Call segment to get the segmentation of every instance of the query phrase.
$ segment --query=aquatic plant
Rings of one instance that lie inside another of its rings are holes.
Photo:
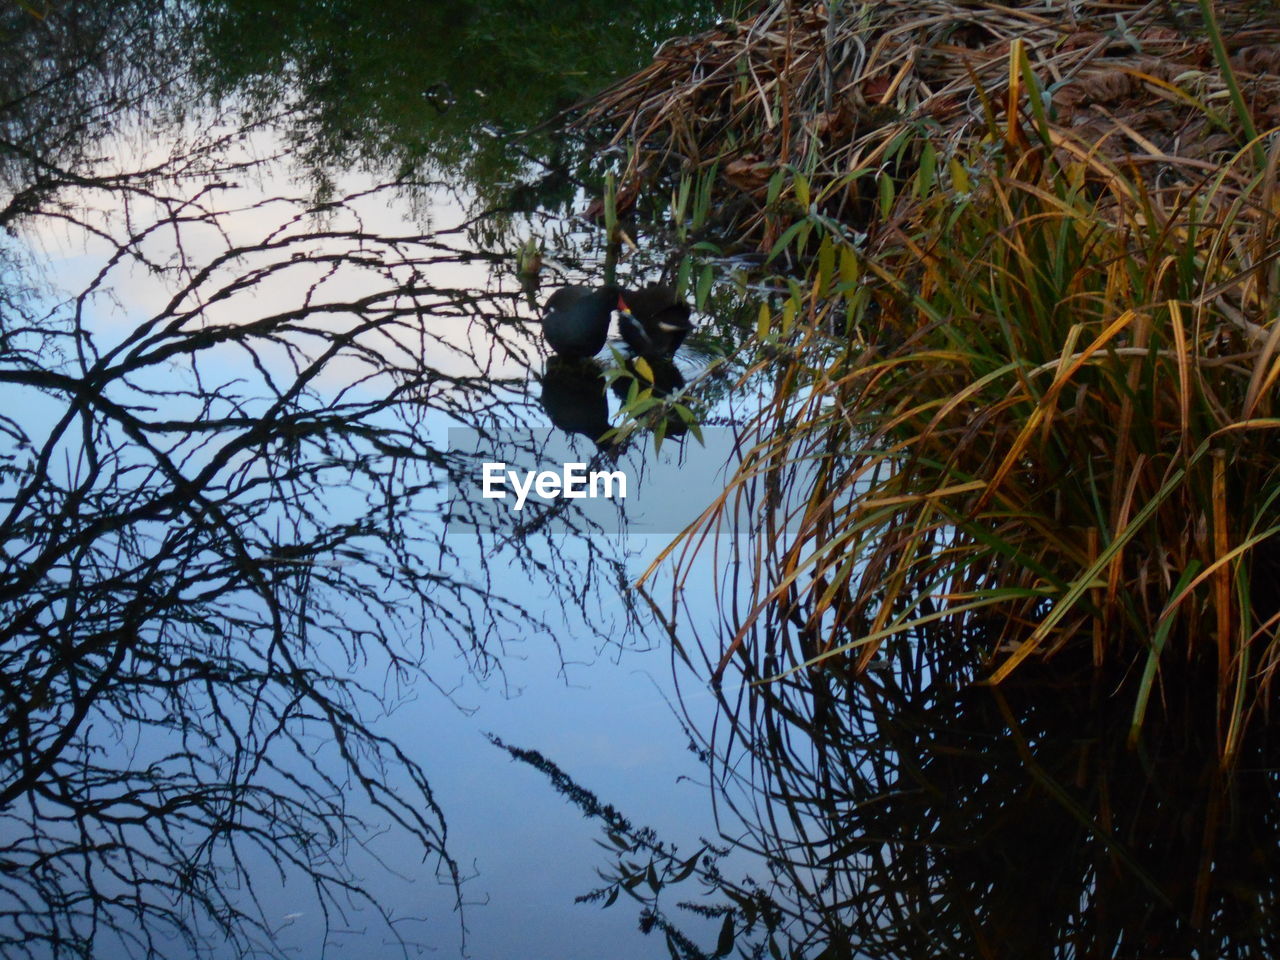
[[[768,380],[772,397],[745,437],[748,451],[735,482],[673,550],[686,568],[712,531],[738,520],[765,532],[742,563],[755,573],[752,600],[723,642],[716,678],[732,663],[762,682],[797,670],[857,675],[882,658],[961,680],[1003,681],[1024,662],[1084,649],[1093,663],[1126,665],[1132,741],[1161,698],[1161,672],[1172,660],[1192,662],[1217,684],[1216,734],[1225,764],[1235,756],[1248,718],[1265,704],[1276,662],[1278,499],[1274,386],[1280,376],[1276,220],[1280,77],[1275,56],[1280,14],[1253,4],[1080,4],[966,5],[889,2],[875,4],[773,5],[753,21],[666,47],[654,65],[605,95],[583,122],[613,125],[632,141],[633,177],[720,165],[719,212],[783,268],[777,301],[761,305],[755,374]]]

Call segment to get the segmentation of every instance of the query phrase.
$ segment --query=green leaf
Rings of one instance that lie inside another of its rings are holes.
[[[688,290],[692,272],[692,259],[687,255],[682,258],[677,271],[676,286],[676,295],[683,298]]]
[[[915,185],[915,193],[917,197],[924,196],[930,193],[934,185],[937,159],[936,151],[931,141],[926,141],[921,153],[918,172]]]
[[[667,419],[661,419],[657,424],[653,431],[654,449],[655,455],[660,453],[662,443],[665,437],[669,423]],[[657,892],[657,887],[654,891]]]
[[[818,271],[817,286],[820,296],[826,296],[832,278],[835,273],[835,249],[830,235],[825,235],[819,245],[818,258]]]
[[[617,225],[616,194],[617,189],[616,176],[611,172],[606,175],[605,182],[604,210],[606,233],[611,238]]]
[[[796,243],[797,255],[803,256],[814,225],[812,220],[808,219],[799,222],[800,229],[797,234]]]
[[[695,300],[698,311],[703,311],[713,282],[714,276],[713,270],[711,265],[707,263],[704,267],[698,279]]]
[[[879,178],[879,198],[881,215],[887,220],[893,207],[895,196],[895,184],[892,176],[884,171]]]
[[[795,171],[793,185],[797,202],[801,209],[807,211],[810,205],[811,199],[810,185],[808,179],[802,172]]]
[[[839,277],[841,284],[856,284],[859,275],[857,255],[850,246],[842,246],[840,251],[839,264]]]
[[[806,221],[801,220],[791,225],[778,239],[775,243],[766,261],[766,263],[772,260],[788,246],[806,224]]]
[[[794,297],[788,299],[783,306],[781,325],[781,331],[784,336],[791,332],[798,309],[798,304]]]
[[[771,178],[768,184],[766,205],[770,207],[774,206],[781,191],[785,178],[785,171],[780,167]]]
[[[684,225],[691,187],[691,176],[685,173],[681,178],[677,193],[673,195],[672,208],[672,221],[679,226]]]
[[[1160,657],[1171,629],[1176,622],[1176,618],[1167,615],[1159,624],[1152,639],[1143,673],[1140,681],[1129,732],[1129,743],[1131,747],[1136,745],[1145,714]],[[1198,559],[1190,558],[1179,580],[1170,595],[1177,598],[1186,587],[1198,574],[1202,565]]]

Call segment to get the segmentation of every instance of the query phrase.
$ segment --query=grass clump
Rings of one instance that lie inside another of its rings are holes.
[[[630,151],[618,190],[629,197],[661,179],[713,175],[718,179],[717,208],[739,237],[768,249],[793,219],[811,211],[848,224],[874,225],[907,176],[946,157],[965,158],[1012,101],[1113,158],[1139,156],[1151,174],[1168,155],[1213,166],[1257,131],[1280,125],[1280,10],[1251,0],[1218,0],[1208,20],[1206,1],[1033,0],[1009,4],[952,0],[831,0],[825,3],[774,1],[753,18],[664,44],[651,65],[604,92],[579,114],[580,126],[600,128]],[[1022,98],[1024,77],[1008,70],[1010,51],[1016,42],[1039,84],[1040,103]]]
[[[685,539],[686,560],[735,510],[768,534],[754,540],[754,597],[722,649],[721,671],[734,659],[759,680],[802,669],[856,675],[875,663],[997,684],[1030,659],[1123,667],[1136,741],[1174,665],[1217,685],[1217,737],[1224,763],[1235,757],[1250,716],[1266,704],[1280,651],[1280,468],[1276,384],[1280,376],[1280,279],[1277,78],[1266,44],[1280,37],[1276,11],[1245,3],[963,5],[888,2],[772,8],[721,51],[704,39],[688,77],[648,112],[631,108],[637,170],[656,169],[674,153],[733,170],[731,151],[764,157],[789,183],[737,208],[739,229],[791,265],[785,306],[761,309],[759,373],[772,383],[771,399],[749,430],[749,452],[730,489]],[[677,57],[669,47],[666,59],[601,102],[598,118],[642,97]],[[845,137],[812,118],[847,110],[857,115]],[[887,80],[875,103],[893,115],[858,113]],[[700,123],[677,126],[678,103]]]

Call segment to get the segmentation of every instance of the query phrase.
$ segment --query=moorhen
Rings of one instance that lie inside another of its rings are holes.
[[[556,356],[548,359],[544,375],[541,379],[541,403],[552,424],[566,433],[583,435],[599,444],[599,438],[611,428],[603,369],[595,359],[573,359]]]
[[[627,306],[622,298],[620,289],[612,284],[595,288],[584,285],[569,285],[558,289],[546,300],[542,322],[545,339],[555,353],[567,357],[584,358],[594,356],[603,348],[607,337],[610,318],[615,309],[626,310]]]
[[[636,354],[648,357],[668,357],[674,354],[692,328],[689,305],[678,297],[671,286],[653,283],[639,290],[622,292],[622,296],[629,310],[622,313],[619,326],[622,337]]]
[[[649,356],[646,360],[649,366],[648,371],[642,375],[633,358],[625,361],[625,367],[643,388],[647,382],[651,387],[653,396],[659,399],[669,397],[685,386],[686,382],[679,369],[670,358],[661,356]],[[668,437],[678,437],[688,432],[688,424],[673,410],[668,410],[664,418],[668,422],[664,434]],[[613,380],[612,389],[616,396],[625,404],[632,384],[631,378],[620,377]]]

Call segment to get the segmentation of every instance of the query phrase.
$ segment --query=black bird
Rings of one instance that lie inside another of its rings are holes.
[[[598,288],[582,285],[569,285],[558,289],[546,300],[542,322],[545,340],[557,354],[568,357],[592,357],[602,349],[607,337],[610,318],[615,309],[626,310],[627,306],[617,285],[605,285]]]
[[[622,312],[619,327],[623,339],[638,354],[648,357],[668,357],[674,354],[692,328],[690,306],[677,296],[673,288],[660,284],[650,284],[639,290],[622,292],[622,298],[629,309]]]
[[[647,382],[652,388],[653,396],[661,399],[672,395],[685,386],[686,382],[679,369],[669,357],[651,356],[646,359],[648,371],[642,374],[633,358],[625,361],[625,367],[643,387]],[[665,435],[670,438],[684,435],[688,430],[688,424],[673,410],[668,410],[665,417],[666,422]],[[625,404],[633,381],[623,376],[613,380],[612,389],[616,396]]]
[[[606,384],[599,361],[592,359],[573,359],[557,356],[548,359],[544,375],[541,379],[541,403],[552,424],[567,433],[583,435],[598,443],[600,437],[610,429]]]

